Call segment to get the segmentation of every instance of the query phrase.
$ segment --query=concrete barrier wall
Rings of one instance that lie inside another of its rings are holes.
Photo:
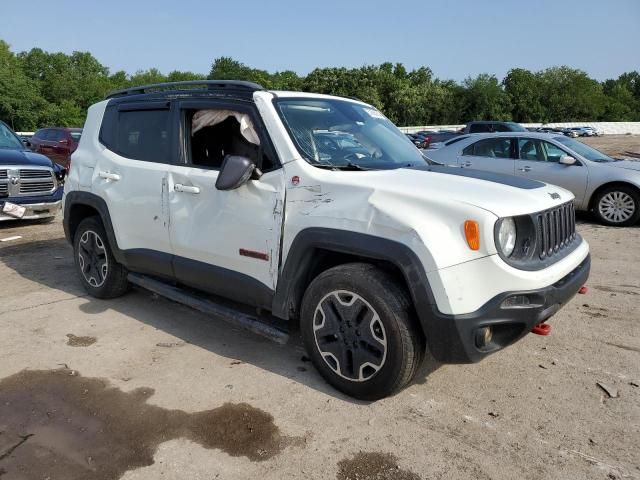
[[[607,134],[629,134],[640,135],[640,122],[563,122],[559,123],[548,123],[544,124],[538,123],[532,123],[522,124],[524,127],[535,128],[543,126],[550,127],[576,127],[587,126],[595,128],[602,133]],[[423,130],[457,130],[462,128],[466,125],[434,125],[430,126],[421,126],[401,127],[400,129],[406,133],[411,133]]]

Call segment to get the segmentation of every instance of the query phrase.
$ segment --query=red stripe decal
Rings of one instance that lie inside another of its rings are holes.
[[[241,248],[238,253],[242,256],[258,259],[266,261],[269,261],[269,255],[266,253],[255,251],[245,249]]]

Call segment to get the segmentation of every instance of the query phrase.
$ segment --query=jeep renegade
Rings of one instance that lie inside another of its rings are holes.
[[[357,100],[302,92],[269,91],[253,83],[236,81],[198,81],[145,86],[115,92],[90,108],[79,147],[73,155],[64,195],[64,229],[73,246],[76,267],[86,290],[95,297],[112,298],[124,294],[131,279],[142,276],[187,292],[200,291],[298,326],[310,358],[325,379],[341,391],[361,399],[377,399],[396,392],[410,381],[425,355],[446,363],[475,362],[517,341],[554,315],[585,283],[591,266],[588,245],[576,232],[572,193],[561,188],[526,179],[470,170],[429,165],[418,149],[378,109]]]

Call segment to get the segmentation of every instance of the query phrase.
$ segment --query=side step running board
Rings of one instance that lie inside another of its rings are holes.
[[[141,274],[129,273],[128,278],[129,282],[176,302],[190,307],[206,314],[214,316],[236,327],[258,334],[280,344],[288,343],[289,336],[288,332],[275,326],[276,323],[285,323],[271,317],[261,317],[244,312],[216,301],[207,296],[194,293]]]

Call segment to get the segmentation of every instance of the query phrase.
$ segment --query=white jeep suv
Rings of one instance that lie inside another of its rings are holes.
[[[89,294],[104,299],[124,294],[130,281],[155,288],[182,299],[207,294],[207,301],[223,303],[240,318],[278,319],[284,325],[298,325],[310,358],[327,381],[345,393],[361,399],[374,399],[389,395],[408,383],[426,354],[446,363],[474,362],[513,343],[541,325],[581,288],[590,274],[589,245],[576,233],[571,192],[526,178],[429,165],[418,149],[376,108],[353,99],[299,92],[268,91],[253,83],[236,81],[203,81],[153,85],[115,92],[90,108],[79,147],[74,154],[65,189],[63,226],[72,245],[79,276]]]

